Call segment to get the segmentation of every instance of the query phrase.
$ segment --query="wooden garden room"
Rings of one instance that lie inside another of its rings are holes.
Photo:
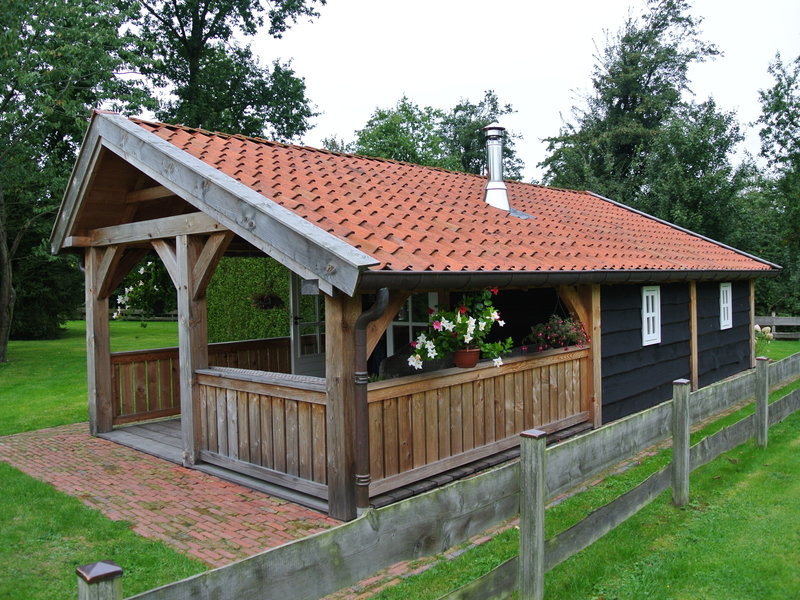
[[[601,297],[609,285],[753,279],[775,267],[585,192],[557,190],[478,176],[131,119],[108,113],[94,113],[51,237],[53,251],[84,252],[85,266],[90,429],[94,433],[199,468],[263,483],[268,490],[328,511],[334,517],[348,520],[377,500],[408,495],[459,470],[515,449],[520,431],[534,427],[554,433],[576,432],[602,423]],[[377,357],[397,355],[426,323],[412,315],[416,306],[454,305],[463,294],[500,287],[497,304],[513,331],[515,350],[498,366],[487,360],[472,368],[449,367],[409,374],[400,370],[378,380]],[[222,256],[267,256],[291,272],[291,336],[208,344],[206,289]],[[149,254],[161,259],[177,291],[179,348],[111,354],[109,343],[109,297],[129,271]],[[524,334],[557,304],[559,313],[581,323],[592,342],[539,352],[535,343],[521,349]],[[300,313],[301,297],[315,306],[314,318]]]

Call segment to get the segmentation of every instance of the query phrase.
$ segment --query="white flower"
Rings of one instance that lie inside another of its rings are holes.
[[[768,335],[771,333],[771,327],[767,326],[766,326],[761,329],[761,330],[763,334]]]
[[[456,315],[456,321],[457,323],[461,323],[462,321],[462,317],[460,312],[457,312]]]
[[[434,343],[429,340],[425,342],[425,348],[427,352],[429,358],[435,358],[437,355],[436,349]]]
[[[496,310],[491,313],[491,317],[493,321],[498,321],[500,318],[499,314]]]
[[[455,324],[443,318],[441,321],[441,325],[444,330],[449,331],[453,331]]]
[[[422,369],[422,360],[419,354],[413,354],[408,359],[408,364],[416,369]]]
[[[472,340],[473,338],[470,332],[467,332],[464,336],[464,343],[469,344]]]
[[[485,321],[481,321],[478,323],[478,327],[480,331],[484,331],[486,326],[486,322]]]
[[[425,335],[423,331],[422,333],[420,333],[416,341],[418,346],[421,346],[425,344],[427,340],[427,339]]]
[[[148,267],[152,265],[153,263],[152,261],[148,261],[147,264]]]
[[[139,274],[144,274],[145,272],[145,271],[144,267],[140,267],[140,269],[138,271]]]
[[[504,320],[498,320],[499,327],[500,325],[501,327],[505,325],[505,324]]]
[[[757,323],[754,327],[755,332],[761,332],[761,328]]]
[[[502,365],[503,363],[502,358],[499,356],[498,356],[493,359],[494,366],[498,367]]]

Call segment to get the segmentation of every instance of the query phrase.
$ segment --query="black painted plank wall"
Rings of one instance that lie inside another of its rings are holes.
[[[699,386],[702,387],[746,369],[750,368],[750,316],[749,285],[747,281],[732,282],[732,307],[733,327],[722,331],[719,324],[719,283],[697,283],[698,319],[698,356]]]
[[[672,381],[681,378],[690,378],[690,304],[688,283],[660,285],[662,330],[660,344],[642,346],[641,299],[641,285],[604,286],[601,291],[602,347],[602,375],[603,421],[607,422],[650,407],[670,398],[672,394]]]

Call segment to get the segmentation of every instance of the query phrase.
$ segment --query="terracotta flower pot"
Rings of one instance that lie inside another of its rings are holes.
[[[480,356],[480,349],[477,348],[473,349],[462,349],[454,351],[453,358],[456,366],[462,368],[471,368],[476,365]]]

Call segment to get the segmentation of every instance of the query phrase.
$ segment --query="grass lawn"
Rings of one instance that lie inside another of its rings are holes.
[[[177,580],[207,569],[202,563],[187,557],[158,542],[148,540],[132,532],[128,523],[108,520],[98,511],[86,507],[79,501],[0,462],[0,591],[0,598],[10,600],[50,600],[56,598],[75,598],[77,594],[75,567],[102,559],[111,559],[124,566],[124,592],[126,596]],[[42,341],[15,341],[10,343],[8,363],[0,364],[0,436],[20,432],[87,420],[87,396],[84,321],[72,321],[59,339]],[[142,328],[138,322],[111,322],[111,350],[118,351],[177,345],[177,325],[173,322],[153,322]]]
[[[84,321],[69,321],[60,339],[36,341],[10,341],[8,353],[9,361],[0,365],[0,436],[88,420],[85,325]],[[143,329],[139,322],[112,321],[110,325],[111,351],[133,350],[177,346],[177,322],[149,322]]]

